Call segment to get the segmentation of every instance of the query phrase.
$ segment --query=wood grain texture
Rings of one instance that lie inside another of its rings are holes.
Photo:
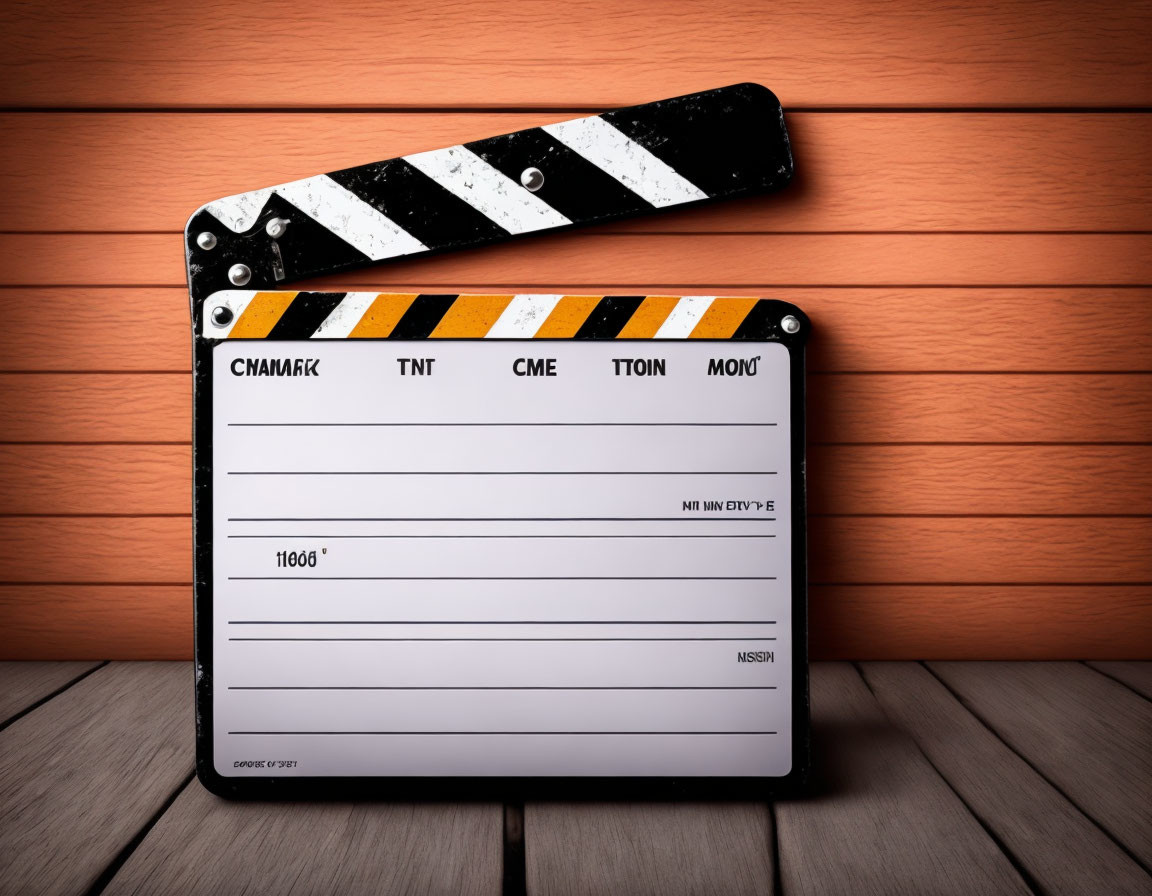
[[[1144,49],[1150,15],[1146,2],[1118,4],[1103,0],[943,4],[901,0],[865,14],[848,0],[814,6],[793,0],[765,6],[724,0],[710,5],[705,16],[687,0],[621,5],[599,0],[566,3],[561,28],[553,3],[529,2],[510,7],[495,0],[445,3],[429,16],[426,5],[410,0],[381,5],[361,0],[339,0],[319,15],[315,7],[296,1],[279,6],[274,20],[253,0],[234,0],[193,7],[170,0],[130,0],[113,8],[72,1],[51,6],[9,4],[0,20],[6,46],[0,77],[0,103],[6,106],[518,106],[625,105],[748,79],[765,81],[790,105],[1120,106],[1152,104],[1152,66]]]
[[[1152,751],[1152,702],[1080,663],[1015,664],[1011,663],[980,664],[933,662],[930,667],[968,708],[1096,822],[1148,869],[1152,860]]]
[[[502,810],[500,804],[402,803],[254,803],[221,801],[194,780],[170,807],[103,892],[109,896],[162,893],[188,894],[255,893],[299,894],[306,893],[372,894],[387,893],[500,894],[501,888]]]
[[[1024,660],[1049,660],[1083,657],[1152,659],[1152,640],[1147,636],[1152,623],[1152,585],[917,585],[831,585],[810,587],[809,603],[812,656],[817,659],[872,659],[905,660],[923,657],[988,661],[1008,657]]]
[[[813,374],[808,377],[808,444],[874,444],[920,442],[973,443],[1035,442],[1054,443],[1148,443],[1152,438],[1152,374],[1099,375],[952,375]],[[187,374],[1,374],[0,384],[0,442],[188,442],[191,432],[192,382]]]
[[[1145,230],[1152,213],[1152,116],[1140,114],[1022,114],[1000,113],[845,114],[800,112],[786,119],[799,170],[789,189],[773,195],[638,218],[596,230],[637,232],[1008,231]],[[276,114],[0,114],[0,130],[7,134],[7,151],[0,160],[0,187],[5,195],[5,231],[176,231],[200,205],[215,198],[307,176],[563,120],[573,113],[367,113],[358,114],[304,113]],[[275,154],[252,153],[252,134],[275,135]],[[92,160],[108,157],[118,163],[92,166]],[[156,152],[156,146],[177,147],[178,153]]]
[[[0,662],[0,726],[14,716],[66,686],[99,664],[95,662]],[[14,633],[0,625],[6,632],[6,641],[12,638]],[[9,651],[10,641],[3,650],[6,655]]]
[[[560,896],[564,894],[625,893],[640,896],[679,896],[683,894],[762,894],[773,890],[772,826],[767,805],[761,803],[527,803],[524,808],[527,893],[531,896]]]
[[[6,200],[0,243],[0,299],[8,316],[0,338],[0,515],[0,612],[10,625],[4,656],[187,656],[189,639],[190,339],[180,226],[203,201],[276,182],[736,81],[762,80],[782,97],[797,155],[797,177],[787,192],[435,258],[418,258],[292,286],[446,291],[759,293],[797,302],[814,320],[808,376],[812,545],[814,646],[831,657],[1148,657],[1149,526],[1135,517],[1152,506],[1152,55],[1152,0],[1008,0],[1000,4],[898,0],[864,12],[851,3],[650,3],[580,0],[564,5],[468,0],[430,9],[414,0],[278,6],[273,15],[251,0],[208,0],[194,9],[170,0],[126,0],[118,6],[67,0],[49,7],[14,3],[0,8],[0,188]]]
[[[1093,661],[1086,664],[1098,671],[1122,683],[1151,700],[1152,700],[1152,662],[1124,661]]]
[[[806,360],[810,372],[897,372],[902,371],[1035,372],[1152,371],[1152,288],[808,288],[761,286],[709,288],[716,294],[762,295],[797,303],[816,324]],[[157,371],[190,372],[192,361],[188,296],[186,288],[41,287],[0,289],[0,302],[6,310],[8,324],[0,334],[0,369],[7,371]],[[620,292],[629,286],[602,284],[581,287],[551,282],[533,287],[538,292],[559,294]],[[484,283],[448,285],[445,292],[483,292]],[[419,292],[423,285],[411,282],[391,287],[399,292]]]
[[[958,894],[1029,893],[1027,887],[1000,850],[906,734],[888,720],[856,671],[850,665],[814,665],[811,670],[811,691],[815,786],[810,796],[776,804],[780,871],[784,892],[799,894]]]
[[[913,738],[935,768],[1021,866],[1041,893],[1092,896],[1105,892],[1113,894],[1147,894],[1152,887],[1151,877],[1106,835],[1039,774],[972,715],[923,666],[913,663],[866,663],[861,672],[878,702],[895,725]]]
[[[1152,446],[938,445],[816,445],[808,452],[809,514],[986,515],[1152,514]],[[186,445],[9,445],[0,445],[0,515],[91,514],[188,514],[191,510],[191,447]]]
[[[85,893],[117,855],[191,774],[193,763],[192,671],[190,664],[113,664],[102,668],[0,732],[0,892],[14,894]]]
[[[816,517],[810,523],[810,581],[814,584],[1102,583],[1145,584],[1152,582],[1152,555],[1144,548],[1152,539],[1152,518],[1030,518]],[[180,584],[192,581],[191,519],[187,517],[0,517],[0,583]]]
[[[529,291],[543,279],[584,287],[606,283],[645,289],[710,289],[717,286],[761,287],[765,284],[808,286],[1146,286],[1152,283],[1152,233],[1009,233],[661,234],[609,233],[588,231],[528,237],[478,249],[435,256],[422,255],[331,276],[293,283],[293,288],[389,288],[389,283],[420,282],[428,289],[461,283],[486,283],[490,289],[508,288]],[[0,233],[0,254],[6,261],[0,272],[0,286],[181,286],[186,278],[182,236],[176,233],[102,234],[48,233]]]
[[[809,589],[811,654],[815,660],[874,659],[906,660],[924,656],[946,659],[986,660],[1007,657],[1049,661],[1073,656],[1109,658],[1152,657],[1152,643],[1146,634],[1152,622],[1152,586],[1146,585],[823,585]],[[0,628],[8,635],[0,645],[0,658],[16,660],[38,658],[192,659],[192,590],[190,585],[24,585],[0,585]]]
[[[6,633],[0,645],[0,658],[14,660],[46,659],[189,660],[193,659],[193,591],[190,585],[0,585],[0,629]]]

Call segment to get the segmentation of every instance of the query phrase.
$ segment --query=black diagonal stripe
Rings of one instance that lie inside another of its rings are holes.
[[[617,180],[539,128],[534,128],[466,144],[467,148],[518,184],[525,168],[536,167],[545,175],[543,185],[534,195],[574,222],[586,222],[652,211],[651,204],[627,188]]]
[[[604,119],[665,162],[711,197],[761,191],[781,186],[790,179],[793,167],[787,134],[779,101],[768,89],[756,84],[740,84],[716,90],[603,113]]]
[[[271,339],[308,339],[347,294],[338,293],[302,292],[297,295],[274,326],[266,338]]]
[[[777,321],[772,318],[774,303],[766,300],[759,300],[750,310],[730,338],[734,340],[761,340],[769,338],[774,335]],[[778,306],[776,305],[778,315]]]
[[[594,308],[573,338],[580,339],[611,339],[616,337],[644,300],[644,296],[605,296]]]
[[[330,271],[365,264],[371,259],[337,235],[278,195],[273,193],[262,211],[261,224],[274,217],[286,219],[289,223],[283,235],[276,240],[287,280],[295,280],[320,271]],[[258,230],[251,242],[261,247],[258,252],[251,246],[244,247],[251,256],[272,258],[270,244],[274,241]],[[273,282],[270,277],[264,282]]]
[[[420,294],[397,323],[388,338],[393,339],[426,339],[439,323],[456,299],[457,295]]]
[[[453,194],[403,159],[394,159],[336,172],[329,175],[333,180],[376,209],[431,249],[447,249],[507,238],[508,232],[476,209]]]

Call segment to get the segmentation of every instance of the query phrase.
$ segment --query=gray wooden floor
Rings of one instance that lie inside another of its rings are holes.
[[[688,894],[1151,894],[1152,855],[1152,663],[939,663],[818,664],[811,671],[817,781],[808,797],[784,803],[435,803],[238,804],[211,797],[192,778],[191,668],[185,663],[0,663],[0,893],[27,894],[375,893]]]

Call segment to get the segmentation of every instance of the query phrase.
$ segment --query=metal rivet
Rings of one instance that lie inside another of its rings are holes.
[[[217,239],[215,235],[209,232],[202,232],[197,236],[196,241],[197,244],[201,249],[208,250],[214,249],[217,244]]]
[[[279,238],[285,233],[288,223],[287,219],[277,218],[273,218],[266,223],[266,231],[269,236],[273,238]]]
[[[529,167],[522,172],[520,178],[521,185],[532,192],[538,191],[544,185],[544,174],[537,168],[533,167]]]
[[[795,334],[800,330],[801,326],[800,322],[795,316],[787,315],[781,321],[780,325],[784,332],[790,334]]]
[[[211,319],[214,325],[218,327],[224,327],[231,323],[233,316],[232,310],[226,306],[221,305],[214,308],[211,314]]]
[[[241,264],[235,264],[229,269],[228,276],[231,283],[237,286],[244,286],[250,281],[252,272],[248,266]]]

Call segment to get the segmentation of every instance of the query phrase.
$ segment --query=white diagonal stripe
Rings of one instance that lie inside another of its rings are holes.
[[[714,297],[708,296],[690,296],[681,297],[661,326],[652,338],[657,339],[687,339],[713,301]]]
[[[459,198],[511,233],[518,234],[562,226],[571,223],[569,219],[465,147],[457,146],[406,156],[405,160]]]
[[[348,336],[378,296],[379,292],[349,292],[324,320],[310,338],[330,339],[343,338]]]
[[[221,290],[212,294],[204,300],[203,307],[204,311],[202,329],[202,334],[205,338],[216,339],[226,339],[256,292],[248,290]],[[227,307],[232,313],[232,318],[226,326],[221,327],[214,324],[211,317],[214,310],[221,306]]]
[[[277,186],[275,192],[374,261],[424,251],[427,247],[372,206],[325,175]]]
[[[616,179],[657,208],[708,198],[707,194],[676,172],[673,168],[599,116],[595,116],[544,126],[544,131]]]
[[[234,232],[246,232],[254,226],[271,193],[277,194],[374,261],[425,251],[427,247],[374,207],[340,185],[327,175],[320,175],[224,198],[207,204],[203,208]]]
[[[203,208],[231,230],[238,233],[246,232],[253,227],[267,200],[275,188],[265,188],[222,198],[206,204]]]
[[[532,338],[560,301],[562,295],[516,295],[487,333],[485,338]]]

